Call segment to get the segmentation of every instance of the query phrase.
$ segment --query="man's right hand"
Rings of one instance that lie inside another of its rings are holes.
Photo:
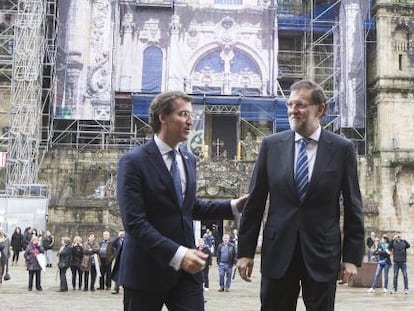
[[[253,258],[252,258],[242,257],[244,258],[239,258],[236,265],[238,269],[239,273],[241,277],[244,281],[251,282],[251,277],[253,269],[254,263],[254,262]]]
[[[203,270],[206,264],[206,261],[208,257],[208,255],[200,251],[193,249],[188,249],[181,263],[181,269],[191,274],[194,274],[199,272]]]

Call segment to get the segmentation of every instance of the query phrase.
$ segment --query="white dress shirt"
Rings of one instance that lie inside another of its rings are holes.
[[[311,139],[312,140],[308,143],[306,147],[306,151],[308,159],[308,175],[309,181],[310,181],[315,163],[318,146],[318,144],[320,137],[321,131],[321,127],[319,126],[315,132],[307,138]],[[296,163],[299,151],[301,140],[304,137],[299,134],[295,132],[295,162],[293,163]],[[294,169],[296,169],[296,167],[294,164]]]

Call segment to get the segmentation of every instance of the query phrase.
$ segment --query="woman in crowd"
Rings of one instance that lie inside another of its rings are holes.
[[[99,261],[98,263],[99,256],[94,255],[99,253],[99,244],[95,240],[95,233],[90,233],[88,240],[84,243],[83,250],[83,257],[81,266],[84,273],[84,279],[83,277],[84,285],[84,291],[88,291],[89,279],[89,275],[91,276],[90,283],[90,290],[95,292],[95,283],[97,275],[97,269],[99,269]]]
[[[81,265],[83,257],[83,251],[82,238],[79,236],[75,236],[73,240],[73,242],[71,250],[72,253],[70,266],[72,274],[72,289],[75,290],[76,288],[76,279],[78,276],[78,289],[81,290],[82,286],[82,272]]]
[[[46,267],[52,267],[52,249],[54,245],[54,237],[51,233],[51,232],[47,230],[45,234],[42,234],[42,246],[45,251],[46,261]]]
[[[3,275],[6,270],[8,262],[9,257],[9,253],[10,241],[6,234],[4,232],[2,227],[0,227],[0,284],[2,284],[3,279]]]
[[[12,266],[16,265],[18,264],[19,256],[20,253],[23,249],[23,235],[21,231],[21,228],[17,226],[14,231],[11,238],[11,245],[13,252],[12,262]]]
[[[36,278],[36,289],[40,291],[42,290],[41,283],[41,272],[42,268],[37,257],[39,254],[43,254],[44,252],[43,248],[39,244],[39,240],[37,236],[33,235],[30,242],[25,251],[24,256],[26,261],[27,269],[29,273],[29,279],[28,290],[32,292],[33,282],[34,275]]]
[[[388,276],[389,270],[391,266],[391,261],[390,257],[389,244],[390,243],[389,238],[384,234],[378,246],[377,250],[375,251],[375,255],[378,259],[376,271],[371,287],[368,291],[370,293],[374,293],[377,286],[378,281],[382,271],[384,270],[384,278],[383,282],[384,284],[383,289],[383,293],[387,293],[388,283]]]
[[[58,255],[59,260],[58,261],[59,274],[60,278],[60,288],[57,292],[63,292],[68,291],[68,286],[66,276],[66,272],[70,265],[72,250],[70,245],[71,241],[69,237],[62,237],[61,242],[61,246]]]

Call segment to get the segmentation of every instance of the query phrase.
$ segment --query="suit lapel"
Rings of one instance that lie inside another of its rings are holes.
[[[270,178],[274,177],[274,178],[278,180],[283,179],[292,196],[297,196],[296,186],[294,178],[294,166],[295,150],[294,131],[287,131],[276,136],[274,136],[274,141],[270,140],[268,144],[269,151],[268,156],[269,165],[267,169],[275,173],[269,173]]]
[[[294,131],[291,131],[291,135],[286,136],[285,140],[287,141],[287,144],[281,144],[282,150],[280,150],[280,154],[282,155],[281,162],[279,163],[286,163],[282,167],[284,166],[286,170],[286,175],[288,176],[287,181],[289,185],[289,189],[290,187],[295,195],[297,193],[296,189],[296,185],[294,177],[295,152],[295,138]]]
[[[324,130],[322,129],[320,137],[318,144],[318,148],[314,166],[309,186],[308,190],[308,194],[312,193],[312,190],[324,174],[325,171],[333,157],[334,150],[333,145],[331,140]]]
[[[189,197],[189,193],[191,193],[196,192],[195,191],[191,192],[193,190],[189,189],[195,184],[195,172],[192,168],[190,161],[189,155],[186,151],[180,150],[180,151],[182,158],[185,172],[186,176],[186,188],[184,193],[185,195],[184,196],[183,207],[186,206],[186,202]]]
[[[154,140],[153,140],[143,147],[145,151],[146,151],[148,155],[147,159],[151,166],[154,171],[154,181],[156,181],[155,176],[160,176],[159,181],[166,184],[168,188],[172,198],[174,199],[178,207],[178,201],[175,190],[173,180],[169,171],[166,166],[163,158]]]

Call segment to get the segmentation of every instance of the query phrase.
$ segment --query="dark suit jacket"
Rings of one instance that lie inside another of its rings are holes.
[[[167,290],[173,287],[178,280],[182,271],[176,271],[168,264],[181,244],[189,248],[195,248],[193,225],[193,219],[210,219],[225,218],[229,219],[233,217],[230,200],[209,202],[201,201],[196,198],[196,162],[193,155],[185,151],[181,151],[186,173],[187,184],[183,206],[179,207],[174,188],[173,181],[155,141],[151,140],[150,142],[124,155],[119,163],[117,186],[118,199],[122,220],[126,233],[121,253],[117,274],[120,284],[126,287],[134,289],[157,290]],[[201,274],[195,274],[195,278],[198,282],[202,282]]]
[[[294,160],[295,144],[293,131],[286,131],[269,136],[263,140],[261,148],[250,185],[250,195],[242,215],[239,237],[239,257],[253,258],[268,194],[270,195],[270,203],[266,221],[264,225],[261,260],[262,260],[261,271],[263,275],[272,278],[281,278],[286,272],[293,255],[296,243],[299,238],[305,266],[315,281],[324,282],[332,280],[338,273],[341,257],[343,261],[361,265],[364,251],[364,230],[362,206],[357,174],[356,156],[352,142],[335,134],[322,129],[314,167],[307,194],[302,205],[299,204],[294,178]],[[340,197],[342,193],[343,198],[344,218],[343,239],[341,248],[340,211]]]

